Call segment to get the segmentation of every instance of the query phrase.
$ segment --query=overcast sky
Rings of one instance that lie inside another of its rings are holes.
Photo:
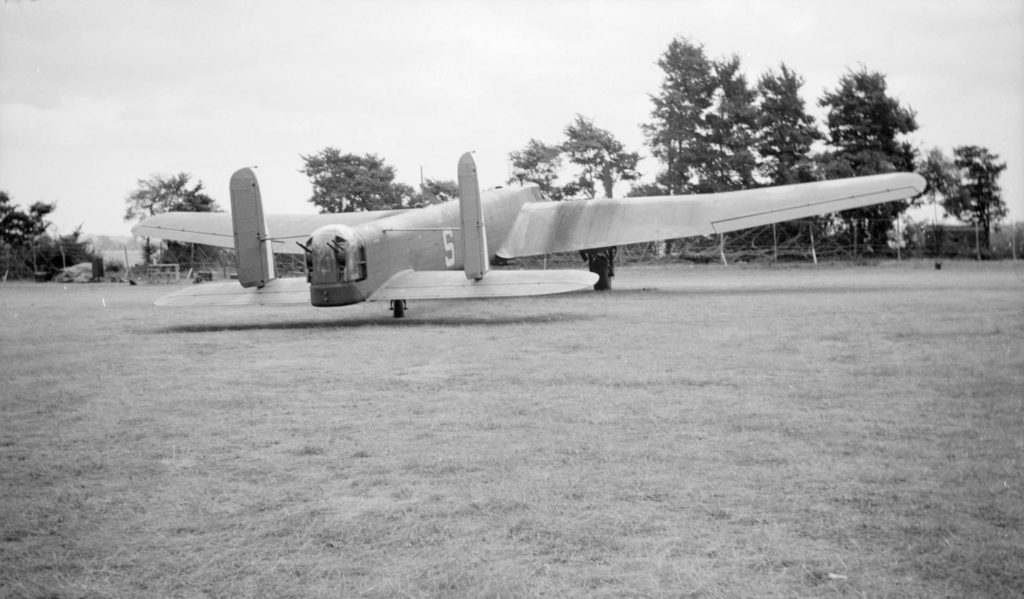
[[[58,202],[52,220],[62,234],[81,224],[86,233],[121,235],[131,227],[122,221],[126,196],[148,175],[190,172],[224,208],[229,207],[228,180],[235,169],[256,164],[267,212],[314,212],[300,156],[332,145],[347,153],[376,153],[398,169],[398,179],[415,186],[421,176],[454,180],[459,154],[474,149],[483,188],[502,184],[508,175],[508,152],[522,148],[530,138],[556,143],[577,112],[616,135],[631,150],[649,153],[639,126],[647,121],[663,75],[655,63],[674,37],[686,36],[703,44],[710,58],[738,54],[750,81],[782,62],[805,77],[804,98],[820,119],[817,99],[849,70],[862,67],[887,75],[890,93],[915,111],[920,128],[910,139],[922,149],[971,144],[987,147],[1009,165],[1001,180],[1012,218],[1024,221],[1024,0],[926,1],[557,1],[419,2],[66,0],[8,1],[0,9],[0,187],[24,207],[37,200]],[[660,165],[649,159],[640,165],[650,181]]]

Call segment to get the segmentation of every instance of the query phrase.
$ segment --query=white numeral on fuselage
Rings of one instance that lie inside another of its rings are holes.
[[[456,261],[456,256],[454,234],[451,229],[444,229],[442,232],[442,236],[445,260],[446,267],[450,268],[454,266]]]

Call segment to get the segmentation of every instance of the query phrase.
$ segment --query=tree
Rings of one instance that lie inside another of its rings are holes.
[[[415,193],[412,187],[394,181],[396,173],[394,167],[387,165],[383,159],[373,154],[357,155],[351,153],[343,154],[335,147],[327,147],[315,154],[302,156],[305,166],[300,171],[309,177],[313,186],[313,195],[309,201],[318,207],[321,213],[365,211],[393,209],[403,207],[411,201]]]
[[[641,183],[633,185],[627,195],[627,197],[644,197],[668,195],[669,193],[667,189],[661,185],[655,182],[651,183]]]
[[[15,277],[30,276],[41,268],[47,261],[44,256],[40,256],[40,250],[49,240],[45,233],[50,224],[44,218],[55,210],[55,203],[36,202],[31,205],[28,210],[24,210],[13,204],[10,197],[6,192],[0,191],[0,258],[3,262],[0,266],[0,277],[11,275]]]
[[[712,61],[705,54],[702,45],[683,38],[674,40],[658,62],[664,73],[660,94],[651,97],[655,109],[651,113],[653,122],[642,126],[653,155],[665,164],[666,170],[659,174],[657,182],[674,194],[688,192],[716,192],[754,186],[758,157],[754,148],[758,123],[755,95],[741,69],[740,59],[736,55]]]
[[[624,146],[609,131],[596,127],[591,120],[577,114],[573,122],[564,129],[566,140],[561,146],[562,151],[566,154],[570,162],[581,167],[581,174],[577,177],[575,187],[586,193],[590,199],[595,197],[595,183],[600,182],[606,198],[612,198],[614,183],[620,180],[635,180],[640,177],[636,167],[639,160],[639,154],[634,152],[626,152]]]
[[[436,180],[427,178],[420,186],[420,191],[413,195],[408,204],[408,208],[419,208],[434,204],[446,202],[458,198],[459,194],[458,184],[454,181],[450,180]]]
[[[190,184],[191,177],[190,173],[181,172],[170,176],[155,174],[146,179],[137,179],[137,189],[126,198],[127,206],[124,221],[140,220],[146,217],[167,212],[219,212],[220,209],[215,200],[203,191],[203,182],[197,181],[194,185]],[[185,256],[191,257],[194,253],[195,244],[185,244],[171,241],[166,243],[165,259],[173,263]],[[150,264],[157,250],[147,238],[143,248],[143,257],[146,264]]]
[[[137,179],[137,189],[126,198],[127,208],[123,219],[127,222],[158,214],[175,211],[188,212],[216,212],[221,211],[215,200],[203,192],[203,183],[198,181],[190,187],[191,174],[183,172],[174,175],[166,176],[155,174],[146,179]]]
[[[512,163],[512,175],[507,182],[523,184],[529,182],[537,184],[542,192],[555,200],[563,199],[562,189],[555,184],[562,167],[562,148],[557,145],[550,145],[535,139],[530,139],[526,146],[522,150],[510,152],[509,157]]]
[[[886,78],[883,74],[863,68],[859,71],[849,71],[842,77],[836,89],[825,93],[819,101],[820,106],[828,108],[826,120],[830,144],[840,151],[842,159],[847,162],[855,175],[864,175],[898,171],[911,171],[914,166],[915,151],[910,143],[903,140],[899,137],[917,130],[916,114],[912,109],[902,106],[898,100],[888,95]]]
[[[923,161],[920,161],[917,167],[917,172],[925,178],[927,185],[925,193],[935,203],[938,195],[944,198],[948,198],[958,193],[959,179],[959,173],[953,161],[943,153],[941,149],[935,147],[930,150]]]
[[[54,211],[56,206],[54,203],[35,202],[25,211],[15,206],[6,192],[0,191],[0,243],[8,244],[14,247],[24,247],[29,245],[37,238],[44,234],[49,225],[44,218]]]
[[[758,81],[756,88],[759,104],[756,129],[757,135],[755,146],[762,159],[761,172],[774,185],[814,181],[813,162],[810,157],[812,145],[824,137],[815,124],[814,117],[806,113],[804,99],[799,95],[805,79],[781,63],[778,71],[770,70],[764,73]]]
[[[748,85],[737,55],[712,62],[712,80],[715,84],[713,108],[704,115],[707,131],[705,155],[698,158],[697,169],[701,176],[697,192],[715,192],[747,188],[755,185],[754,173],[757,166],[757,159],[753,150],[756,132],[757,115],[754,103],[755,93]]]
[[[928,197],[935,211],[935,223],[933,223],[932,237],[934,254],[938,257],[942,243],[941,231],[937,226],[937,206],[939,205],[938,196],[942,196],[943,201],[959,193],[959,173],[952,159],[948,158],[938,147],[933,147],[928,153],[924,160],[919,161],[917,172],[924,177],[927,183],[924,195]]]
[[[703,117],[713,106],[716,83],[711,62],[706,56],[702,45],[685,38],[677,38],[672,41],[657,63],[664,73],[659,94],[651,97],[654,108],[651,113],[652,123],[641,125],[653,156],[661,160],[667,169],[658,175],[658,182],[674,195],[692,190],[692,183],[699,173],[697,167],[707,150],[707,125]]]
[[[826,178],[856,176],[899,171],[912,171],[915,165],[916,152],[911,144],[900,137],[918,129],[914,111],[888,95],[885,75],[862,68],[858,71],[848,71],[840,80],[835,90],[825,93],[819,101],[819,105],[828,109],[826,120],[829,144],[835,149],[821,156],[821,169]],[[862,238],[872,247],[885,248],[893,221],[909,207],[909,202],[890,202],[885,204],[841,212],[840,216],[850,227],[854,236],[855,249]]]
[[[943,206],[946,211],[959,220],[976,224],[981,231],[982,243],[986,249],[990,249],[990,228],[1007,215],[1007,208],[1001,197],[1001,190],[998,184],[998,176],[1006,168],[1006,164],[997,162],[999,156],[989,152],[986,148],[971,145],[954,147],[954,165],[959,172],[959,181],[956,192],[947,196]]]
[[[76,228],[72,233],[60,236],[48,235],[46,231],[50,224],[44,218],[55,210],[55,203],[35,202],[25,211],[15,206],[6,192],[0,191],[0,263],[0,277],[8,274],[16,277],[32,276],[36,272],[51,275],[66,266],[92,260],[95,256],[88,243],[80,240],[81,227]]]

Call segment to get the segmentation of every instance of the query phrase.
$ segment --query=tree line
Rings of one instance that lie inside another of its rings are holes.
[[[16,278],[39,277],[48,278],[61,269],[85,261],[91,261],[95,256],[88,244],[81,239],[81,226],[69,234],[60,235],[49,234],[50,223],[46,219],[56,208],[56,203],[37,201],[25,209],[17,206],[6,192],[0,190],[0,281],[10,277]]]
[[[905,137],[919,128],[915,111],[890,94],[885,75],[863,67],[843,73],[834,89],[824,91],[816,104],[826,111],[821,125],[809,112],[801,92],[806,80],[784,62],[749,82],[737,55],[710,58],[701,43],[682,36],[673,40],[656,62],[664,75],[657,91],[650,95],[652,106],[649,121],[640,125],[647,149],[659,166],[652,182],[640,182],[640,152],[629,150],[611,133],[579,113],[563,128],[563,139],[553,143],[531,138],[523,148],[510,152],[510,183],[535,183],[554,200],[612,197],[617,182],[634,182],[627,196],[704,193],[899,171],[917,171],[929,181],[925,195],[953,217],[979,227],[985,247],[989,246],[989,231],[1008,214],[997,179],[1007,165],[986,148],[974,145],[955,146],[951,157],[934,147],[923,156]],[[396,169],[376,154],[344,153],[336,147],[300,156],[314,192],[309,201],[323,213],[420,207],[457,198],[457,185],[453,180],[424,179],[418,189],[396,180]],[[126,222],[167,211],[220,211],[219,206],[187,172],[141,179],[126,199]],[[88,249],[78,241],[79,231],[60,238],[48,237],[46,217],[56,205],[37,202],[24,211],[15,206],[6,193],[0,192],[0,239],[8,256],[27,247]],[[828,217],[834,230],[847,234],[866,251],[885,249],[895,220],[920,198],[847,211]],[[180,261],[195,250],[190,244],[166,243],[162,260]],[[144,251],[147,263],[156,249],[147,242]],[[45,250],[44,263],[53,264],[53,251]]]
[[[523,148],[510,152],[511,175],[507,183],[535,183],[554,200],[611,197],[618,181],[634,181],[628,196],[703,193],[902,171],[919,171],[929,182],[926,194],[954,218],[978,224],[987,248],[989,229],[1007,215],[997,178],[1006,167],[987,148],[957,145],[950,159],[935,147],[923,157],[906,137],[918,129],[916,112],[890,94],[885,74],[862,67],[843,73],[834,89],[824,91],[816,104],[826,111],[821,127],[808,109],[801,92],[806,80],[784,62],[762,74],[753,84],[748,81],[738,55],[711,59],[701,44],[685,37],[673,40],[657,62],[663,73],[662,85],[651,97],[650,121],[641,125],[648,151],[660,164],[653,182],[639,183],[639,152],[629,150],[611,133],[579,113],[563,130],[563,139],[554,143],[531,138]],[[315,191],[310,201],[323,212],[414,207],[453,197],[457,191],[454,181],[427,181],[419,192],[394,180],[394,170],[376,155],[343,154],[331,147],[302,158]],[[894,221],[920,199],[850,210],[831,216],[833,228],[849,235],[867,251],[880,251],[890,241]],[[427,188],[443,184],[445,192],[433,194]]]

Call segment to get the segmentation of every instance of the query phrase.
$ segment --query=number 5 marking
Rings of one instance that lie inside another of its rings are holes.
[[[450,229],[444,229],[442,233],[442,238],[444,250],[444,254],[446,267],[450,268],[454,266],[456,261],[456,257],[454,237],[453,231]]]

